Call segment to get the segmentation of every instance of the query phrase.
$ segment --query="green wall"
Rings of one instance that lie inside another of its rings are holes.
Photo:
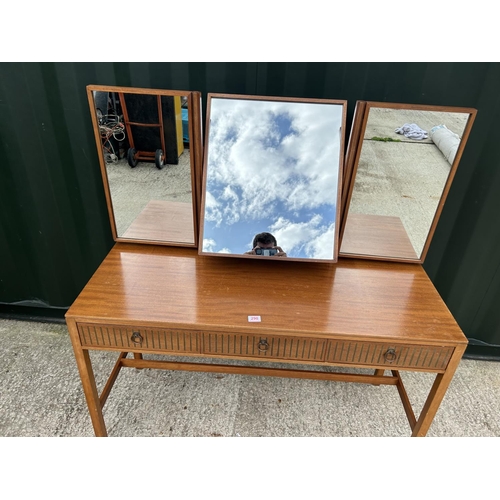
[[[500,117],[500,63],[0,63],[0,313],[25,318],[42,317],[61,321],[64,314],[113,245],[85,90],[87,84],[99,84],[202,91],[204,104],[207,92],[343,99],[348,100],[348,133],[356,100],[363,100],[472,107],[478,109],[478,114],[425,263],[425,269],[470,341],[469,354],[476,357],[500,355],[500,143],[498,136]]]

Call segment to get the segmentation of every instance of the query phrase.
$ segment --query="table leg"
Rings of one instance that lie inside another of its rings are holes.
[[[142,353],[133,353],[134,359],[138,360],[142,360],[143,358],[143,357]],[[136,368],[137,370],[141,370],[143,368],[138,368],[140,367]]]
[[[413,430],[416,424],[416,420],[411,403],[410,402],[407,393],[400,375],[399,371],[395,370],[391,370],[392,374],[398,379],[397,388],[404,408],[411,428]]]
[[[102,412],[102,407],[96,386],[95,379],[88,350],[82,348],[79,339],[76,323],[68,321],[67,323],[80,376],[85,396],[95,435],[99,437],[103,437],[107,436],[107,432]]]
[[[467,346],[460,346],[455,348],[454,352],[448,364],[446,371],[442,374],[437,374],[434,382],[420,415],[413,429],[412,437],[420,437],[426,435],[451,381]]]
[[[375,376],[383,376],[385,372],[385,370],[383,369],[376,369],[374,373]],[[372,385],[379,386],[380,386],[380,383],[375,383]]]

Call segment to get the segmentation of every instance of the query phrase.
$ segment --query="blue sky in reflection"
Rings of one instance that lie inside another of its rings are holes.
[[[255,234],[265,231],[272,233],[288,256],[298,258],[332,259],[333,254],[340,153],[340,130],[342,122],[342,105],[328,104],[212,98],[211,102],[203,242],[203,251],[214,253],[230,253],[241,254],[249,250]]]

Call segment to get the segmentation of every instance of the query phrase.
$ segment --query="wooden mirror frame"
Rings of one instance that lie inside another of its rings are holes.
[[[460,107],[421,105],[415,105],[400,103],[393,103],[358,101],[356,105],[346,157],[344,189],[342,195],[342,217],[339,238],[339,257],[348,258],[356,258],[374,260],[404,262],[422,264],[426,256],[457,169],[477,113],[477,109]],[[347,253],[342,251],[342,245],[345,235],[345,229],[356,178],[357,171],[361,154],[362,144],[368,120],[369,112],[373,108],[381,108],[388,109],[460,113],[469,114],[461,139],[460,143],[441,195],[420,256],[415,259],[391,256],[389,251],[387,256],[358,253]]]
[[[199,217],[201,201],[201,189],[200,180],[202,176],[203,147],[202,138],[201,111],[201,92],[189,91],[125,87],[101,85],[88,85],[86,88],[92,122],[99,160],[108,211],[113,238],[115,242],[121,242],[158,245],[190,247],[198,248],[199,222]],[[163,240],[126,238],[118,235],[112,200],[102,145],[94,97],[94,92],[122,93],[133,94],[176,97],[187,97],[189,118],[188,125],[190,144],[191,185],[192,191],[193,243]]]
[[[254,255],[210,252],[203,250],[203,244],[205,213],[205,205],[208,171],[208,156],[211,115],[210,115],[212,99],[228,99],[279,102],[337,105],[341,107],[341,133],[339,137],[339,158],[337,184],[337,191],[331,194],[336,206],[333,248],[333,254],[331,259],[288,257],[284,259],[265,259],[278,261],[298,262],[334,263],[338,261],[338,252],[340,247],[339,236],[341,216],[341,200],[343,184],[345,151],[345,135],[347,104],[346,100],[307,98],[285,97],[209,93],[207,97],[207,108],[205,134],[205,143],[203,163],[203,172],[202,191],[199,232],[199,244],[198,251],[200,255],[211,256],[262,260],[262,258]]]
[[[352,174],[353,176],[354,165],[356,157],[356,153],[358,149],[361,136],[361,128],[366,105],[366,101],[357,101],[354,112],[353,119],[348,141],[344,167],[343,174],[343,184],[341,198],[341,225],[339,233],[339,247],[341,242],[343,234],[344,224],[342,224],[344,216],[348,206],[349,190]]]

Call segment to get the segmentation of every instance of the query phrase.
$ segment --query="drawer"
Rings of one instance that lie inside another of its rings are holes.
[[[264,358],[272,358],[276,360],[284,359],[291,360],[324,361],[326,349],[326,340],[263,335],[214,333],[207,332],[203,334],[203,340],[202,353],[209,355],[221,355]]]
[[[326,362],[334,363],[376,366],[383,366],[389,368],[408,368],[438,370],[445,370],[453,352],[453,347],[421,345],[378,343],[347,341],[329,341]]]
[[[169,351],[179,353],[200,353],[200,345],[198,332],[194,332],[178,330],[138,327],[136,328],[126,326],[85,324],[77,324],[80,339],[82,346],[89,347],[109,347],[122,349],[126,350],[131,349],[145,349],[153,351]]]

